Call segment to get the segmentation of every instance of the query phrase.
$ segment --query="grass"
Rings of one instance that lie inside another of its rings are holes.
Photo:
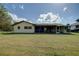
[[[6,56],[4,55],[9,56],[79,56],[79,33],[73,33],[72,35],[62,34],[18,34],[4,33],[0,33],[0,55]]]

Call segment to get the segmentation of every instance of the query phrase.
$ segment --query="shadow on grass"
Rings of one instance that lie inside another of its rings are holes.
[[[8,32],[3,32],[0,34],[7,35],[13,35],[18,34],[16,35],[21,34],[30,34],[28,35],[33,34],[38,35],[41,34],[39,35],[45,34],[56,35],[76,35],[72,33],[20,33]]]

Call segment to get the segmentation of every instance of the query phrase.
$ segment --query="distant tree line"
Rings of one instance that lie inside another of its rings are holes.
[[[0,5],[0,31],[8,31],[12,30],[11,24],[12,18],[11,17],[6,9],[7,8],[3,8],[5,7],[1,4]]]

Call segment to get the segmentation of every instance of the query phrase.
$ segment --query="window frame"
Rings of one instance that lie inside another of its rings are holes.
[[[24,29],[32,29],[32,26],[24,26]]]
[[[28,27],[26,26],[24,26],[24,29],[28,29]]]
[[[29,25],[28,29],[32,29],[31,25],[30,27]]]
[[[19,31],[20,27],[20,26],[18,26],[17,28]]]

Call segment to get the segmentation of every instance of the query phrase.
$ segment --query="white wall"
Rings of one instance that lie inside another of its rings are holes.
[[[24,22],[14,25],[14,32],[19,33],[34,33],[35,30],[33,25],[25,22]],[[24,29],[24,26],[31,26],[33,28],[31,29]],[[18,26],[20,26],[20,29],[18,29]]]
[[[76,29],[76,26],[75,25],[71,25],[71,30],[72,30]]]

